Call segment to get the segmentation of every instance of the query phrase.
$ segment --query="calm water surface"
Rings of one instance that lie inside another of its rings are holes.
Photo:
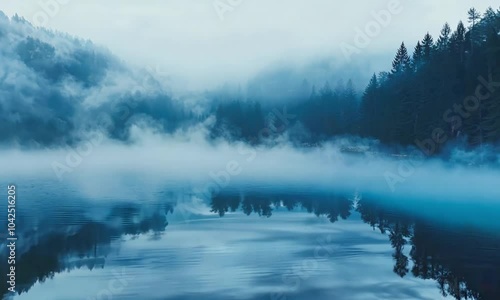
[[[188,186],[167,186],[157,191],[144,192],[144,197],[124,195],[118,189],[115,196],[96,196],[91,189],[85,192],[44,182],[18,186],[18,228],[17,291],[16,300],[137,299],[413,299],[500,299],[500,230],[499,207],[466,201],[450,207],[449,199],[390,199],[363,194],[360,190],[338,193],[333,191],[276,184],[241,186],[215,193],[210,197],[197,197]],[[7,287],[3,279],[2,291],[5,296]],[[7,259],[2,256],[2,271]]]

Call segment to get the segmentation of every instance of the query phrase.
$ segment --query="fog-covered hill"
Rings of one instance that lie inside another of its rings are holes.
[[[346,67],[331,60],[318,59],[316,64],[305,63],[301,66],[278,64],[269,67],[241,86],[229,85],[207,91],[198,91],[174,97],[156,74],[130,66],[106,50],[88,41],[33,26],[16,15],[10,19],[2,14],[0,20],[0,144],[10,147],[18,145],[25,147],[53,147],[76,144],[96,131],[111,139],[129,142],[132,126],[167,135],[188,127],[195,130],[201,129],[205,138],[247,142],[253,145],[276,140],[291,140],[296,145],[315,145],[339,136],[360,136],[392,145],[416,146],[429,155],[440,154],[449,140],[481,147],[487,144],[496,144],[500,139],[500,107],[498,86],[500,70],[500,11],[489,8],[485,13],[469,10],[469,27],[460,21],[454,29],[446,23],[439,37],[425,33],[413,51],[402,43],[396,53],[392,70],[375,73],[363,94],[362,83],[341,76],[351,76],[358,80],[367,76],[359,66],[336,72]]]
[[[28,22],[17,16],[10,19],[0,12],[0,118],[2,125],[0,129],[0,143],[11,145],[15,144],[32,147],[61,145],[74,143],[96,128],[107,131],[110,136],[125,140],[128,126],[135,122],[151,123],[165,131],[173,131],[185,118],[184,113],[158,81],[146,71],[131,68],[114,56],[110,52],[87,41],[75,38],[65,34],[34,27]]]

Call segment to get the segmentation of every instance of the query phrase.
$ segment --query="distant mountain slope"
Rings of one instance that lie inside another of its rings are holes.
[[[184,115],[158,81],[144,70],[137,70],[129,67],[106,50],[96,46],[90,42],[74,38],[68,35],[39,28],[34,28],[30,23],[16,15],[10,19],[0,12],[0,124],[0,143],[36,146],[71,144],[84,137],[86,132],[97,128],[107,131],[110,136],[121,139],[127,139],[127,128],[134,122],[148,122],[166,131],[172,130],[184,119]]]

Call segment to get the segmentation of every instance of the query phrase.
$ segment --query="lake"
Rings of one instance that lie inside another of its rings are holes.
[[[200,195],[188,184],[167,184],[156,191],[144,191],[144,197],[123,197],[121,192],[98,197],[68,184],[62,186],[50,181],[34,180],[29,184],[18,185],[18,237],[16,271],[16,300],[165,299],[490,299],[497,299],[500,287],[500,222],[497,203],[463,201],[451,207],[446,199],[381,197],[356,189],[338,192],[324,187],[294,185],[278,182],[238,184],[213,193]],[[139,180],[133,185],[126,181],[128,188],[141,192]],[[4,279],[1,290],[5,296],[7,287]],[[2,256],[2,265],[8,260]]]

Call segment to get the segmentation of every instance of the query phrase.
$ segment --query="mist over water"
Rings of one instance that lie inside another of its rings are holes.
[[[430,159],[418,149],[408,149],[401,155],[397,155],[394,149],[383,148],[368,140],[339,139],[324,143],[318,147],[299,147],[283,141],[272,146],[252,146],[242,142],[230,142],[223,140],[207,140],[202,129],[178,136],[161,135],[148,130],[141,130],[137,128],[132,135],[133,144],[126,144],[108,139],[90,140],[80,146],[41,150],[2,150],[0,160],[4,168],[0,171],[3,176],[13,176],[19,180],[26,178],[38,178],[51,181],[55,184],[93,190],[93,196],[97,198],[107,190],[120,191],[132,199],[136,196],[127,192],[136,178],[150,191],[155,191],[170,183],[185,185],[204,193],[208,190],[219,190],[252,184],[265,185],[270,182],[299,189],[307,187],[330,190],[353,191],[358,190],[368,194],[385,198],[419,198],[440,201],[461,201],[493,202],[500,196],[500,190],[495,188],[499,176],[498,153],[491,154],[487,165],[470,165],[470,157],[485,157],[485,153],[461,151],[450,153],[446,159],[437,157]],[[357,154],[346,151],[350,146],[369,150]],[[99,189],[90,188],[98,185]],[[14,165],[10,161],[19,162]]]

